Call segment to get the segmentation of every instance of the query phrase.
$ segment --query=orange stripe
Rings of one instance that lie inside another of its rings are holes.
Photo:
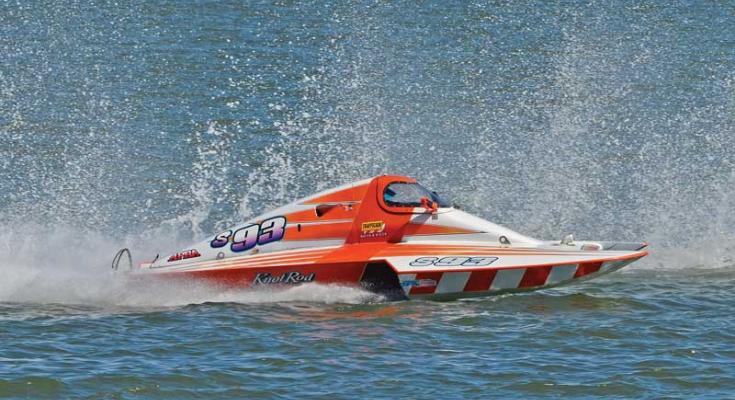
[[[270,254],[266,254],[259,256],[252,256],[244,255],[226,258],[219,260],[209,260],[194,264],[188,265],[191,267],[205,267],[213,265],[228,265],[240,262],[244,260],[251,262],[276,262],[282,259],[289,259],[299,257],[303,257],[312,256],[317,258],[335,250],[336,249],[320,249],[316,250],[311,249],[298,251],[286,250],[290,252],[284,254],[285,251],[281,251]],[[164,268],[166,267],[155,267],[152,269]]]
[[[566,253],[570,253],[569,251],[546,249],[535,247],[510,247],[487,245],[453,245],[421,243],[399,243],[391,248],[387,248],[386,250],[390,250],[393,248],[406,250],[411,249],[428,249],[435,250],[433,249],[444,250],[463,250],[470,249],[487,250],[510,251],[542,251]],[[586,254],[591,253],[588,251],[582,252]],[[580,253],[583,251],[575,251]]]
[[[464,291],[485,291],[489,290],[491,284],[498,270],[482,270],[480,271],[473,271],[470,276],[465,286]]]
[[[545,266],[547,267],[527,268],[521,281],[518,287],[522,288],[540,286],[544,285],[550,273],[552,266]]]
[[[307,225],[305,224],[300,226],[300,231],[298,225],[295,226],[290,224],[286,229],[286,233],[283,240],[288,241],[314,240],[333,239],[345,239],[349,233],[353,223],[351,222],[341,222],[321,224]]]
[[[364,184],[359,186],[349,188],[335,192],[332,192],[321,196],[308,199],[300,204],[316,204],[325,203],[346,202],[359,201],[363,198],[369,184]]]
[[[204,266],[189,267],[180,269],[170,268],[161,268],[161,270],[190,271],[197,270],[209,270],[233,268],[237,267],[246,266],[255,268],[264,267],[277,266],[287,264],[303,264],[307,263],[312,264],[320,259],[317,255],[316,257],[292,258],[257,262],[253,262],[250,260],[244,259],[226,263],[215,264],[211,264]]]
[[[304,260],[282,261],[264,264],[254,264],[248,263],[246,259],[239,263],[230,264],[225,266],[215,266],[207,268],[193,270],[194,271],[210,271],[228,269],[253,269],[272,268],[284,266],[295,265],[313,265],[317,260],[315,257],[314,259]],[[186,270],[181,270],[181,272],[192,272],[192,270]]]
[[[410,255],[417,251],[427,252],[444,251],[457,251],[466,252],[477,251],[526,254],[561,255],[583,255],[587,256],[596,252],[588,251],[562,251],[545,248],[527,247],[510,247],[467,245],[445,245],[423,244],[405,244],[401,243],[394,246],[387,247],[380,250],[381,255],[386,253],[395,254],[400,254],[404,252],[411,252]]]
[[[289,224],[296,224],[306,222],[324,221],[340,219],[352,219],[356,214],[356,209],[358,205],[353,206],[351,209],[345,209],[345,207],[337,205],[319,218],[316,213],[316,208],[300,211],[285,215]]]
[[[408,224],[405,229],[404,235],[437,235],[458,234],[462,234],[479,233],[479,231],[465,229],[461,228],[444,226],[437,225],[419,224]]]
[[[558,263],[560,262],[539,264],[530,264],[502,266],[478,267],[466,267],[462,268],[458,267],[453,267],[450,269],[441,269],[443,270],[432,269],[431,272],[471,272],[484,270],[488,269],[499,270],[529,268],[542,268],[563,265],[568,265],[576,262],[572,261],[573,262],[565,262],[562,264]],[[584,261],[584,264],[598,264],[602,265],[602,263],[612,261],[629,260],[633,262],[645,256],[647,253],[643,255],[638,254],[606,258],[607,259],[600,259]],[[399,272],[402,273],[408,273],[407,269]],[[580,273],[579,268],[576,273]],[[584,272],[588,274],[592,272]],[[574,278],[578,277],[576,274]],[[375,261],[377,258],[373,258]]]
[[[432,250],[428,249],[417,249],[413,250],[401,251],[388,250],[379,252],[377,255],[387,257],[401,256],[422,255],[466,255],[470,254],[485,255],[517,255],[532,256],[536,255],[555,256],[569,256],[580,257],[589,256],[591,253],[565,252],[524,251],[504,250],[474,249],[456,250],[442,250],[436,249]]]
[[[576,273],[575,273],[574,277],[577,278],[596,272],[601,268],[603,262],[589,262],[581,263],[577,269]]]

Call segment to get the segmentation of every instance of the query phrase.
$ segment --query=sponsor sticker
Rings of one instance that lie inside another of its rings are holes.
[[[420,279],[416,280],[408,280],[401,282],[401,286],[406,287],[435,287],[437,286],[437,282],[435,280],[431,279]]]
[[[297,284],[311,282],[315,281],[315,273],[303,274],[299,272],[287,272],[280,275],[273,275],[270,273],[258,273],[253,280],[253,284],[258,285],[263,284],[267,285],[276,284]]]
[[[195,249],[190,249],[192,250],[187,250],[177,253],[174,254],[169,257],[167,261],[170,262],[179,261],[181,260],[199,257],[202,255]]]
[[[361,237],[365,238],[366,237],[375,237],[384,236],[387,234],[384,232],[385,228],[385,221],[366,221],[361,224]]]

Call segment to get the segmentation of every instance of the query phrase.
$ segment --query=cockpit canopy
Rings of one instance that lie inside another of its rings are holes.
[[[407,182],[393,182],[386,186],[383,193],[383,199],[386,205],[392,207],[422,207],[421,199],[426,198],[434,203],[439,207],[451,207],[451,203],[442,198],[435,192],[428,189],[416,182],[411,183]]]

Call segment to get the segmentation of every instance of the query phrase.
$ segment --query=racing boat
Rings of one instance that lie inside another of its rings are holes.
[[[645,243],[590,241],[575,241],[571,235],[556,241],[543,241],[529,237],[460,210],[408,176],[383,175],[345,185],[304,198],[212,236],[173,254],[140,264],[132,273],[139,275],[211,281],[229,287],[280,287],[310,283],[355,285],[396,298],[455,298],[540,289],[588,279],[615,271],[647,255]],[[130,258],[130,252],[123,248],[112,263],[116,270],[123,256]]]

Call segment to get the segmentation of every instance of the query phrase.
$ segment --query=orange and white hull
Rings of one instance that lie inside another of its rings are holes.
[[[427,191],[410,178],[402,176],[379,176],[302,199],[166,257],[142,264],[134,273],[184,279],[206,280],[229,286],[247,287],[260,286],[285,286],[312,283],[359,285],[368,289],[387,293],[397,298],[474,296],[544,288],[591,278],[617,270],[647,255],[645,243],[575,242],[570,238],[555,242],[539,241],[448,206],[432,192]]]

